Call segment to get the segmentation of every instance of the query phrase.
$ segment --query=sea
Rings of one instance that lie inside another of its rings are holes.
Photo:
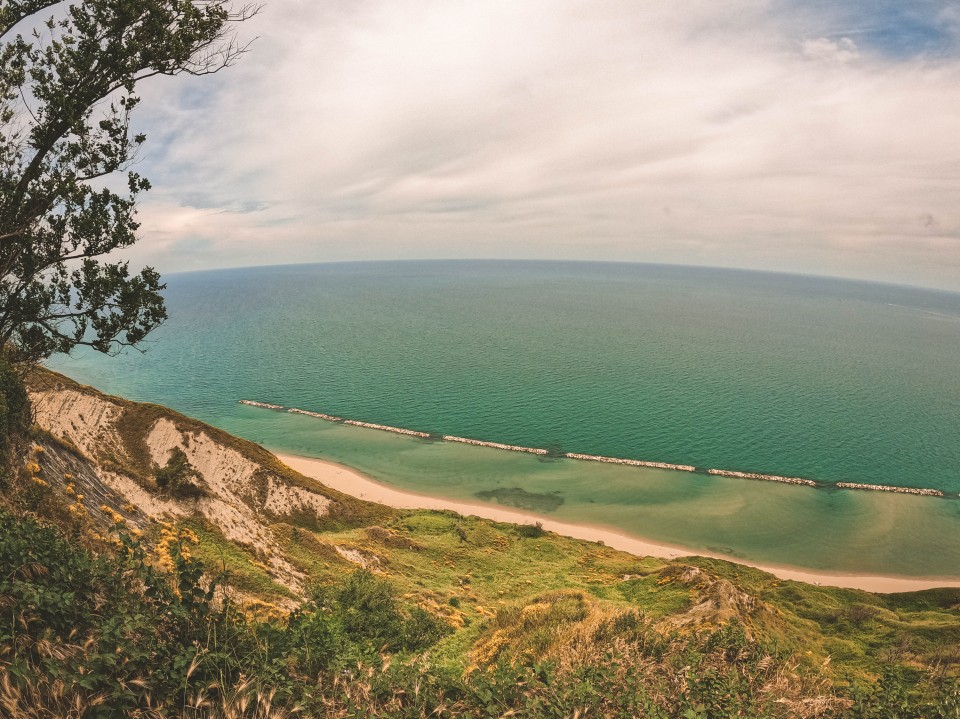
[[[401,261],[272,266],[167,275],[168,320],[137,350],[108,357],[88,350],[51,358],[47,366],[109,393],[159,403],[278,451],[334,460],[397,488],[453,499],[506,505],[558,520],[601,526],[652,540],[750,561],[824,571],[960,578],[960,294],[905,286],[765,272],[645,264],[520,261]],[[399,435],[239,404],[242,398],[421,431],[551,450],[540,456]],[[815,479],[817,488],[684,472],[594,463],[556,457],[564,451]],[[840,489],[837,481],[937,489],[947,498]]]

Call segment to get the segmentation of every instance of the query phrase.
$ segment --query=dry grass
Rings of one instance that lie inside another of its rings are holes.
[[[227,688],[212,686],[187,698],[182,706],[173,706],[169,703],[156,703],[151,695],[149,681],[137,679],[126,683],[141,695],[141,707],[126,713],[130,719],[265,719],[286,719],[302,715],[299,707],[287,708],[275,705],[275,691],[265,689],[250,679],[244,679],[234,686]],[[97,715],[97,710],[107,699],[106,694],[90,692],[75,684],[69,684],[46,675],[28,684],[14,685],[7,674],[0,681],[0,714],[11,719],[79,719]],[[75,651],[73,646],[66,651]]]

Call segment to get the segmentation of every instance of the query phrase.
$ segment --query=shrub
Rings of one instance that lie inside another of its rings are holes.
[[[359,650],[413,651],[428,647],[452,630],[448,625],[425,610],[416,606],[403,610],[398,603],[392,586],[386,581],[377,577],[367,570],[362,569],[351,574],[343,584],[332,588],[325,588],[315,592],[313,605],[306,610],[325,617],[322,621],[329,621],[340,630],[340,634]],[[322,620],[313,617],[311,623]]]
[[[26,433],[30,423],[30,409],[28,397],[23,383],[9,364],[0,358],[0,490],[6,489],[8,482],[8,467],[10,463],[14,440]]]
[[[525,524],[517,525],[516,532],[522,538],[529,538],[533,539],[542,537],[545,533],[542,523],[538,521],[534,524]]]
[[[159,488],[170,495],[179,498],[191,498],[203,496],[206,492],[203,486],[202,476],[190,462],[185,452],[180,447],[174,447],[171,451],[167,464],[163,467],[155,470],[154,475]]]

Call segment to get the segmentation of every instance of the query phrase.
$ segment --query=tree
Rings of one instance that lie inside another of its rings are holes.
[[[166,318],[160,276],[150,267],[134,275],[126,262],[101,259],[115,250],[129,247],[137,241],[136,200],[151,185],[130,168],[146,136],[131,132],[130,117],[139,100],[134,90],[138,83],[155,75],[209,75],[231,65],[248,47],[237,43],[233,28],[259,11],[256,5],[231,6],[228,0],[85,0],[67,5],[51,0],[0,0],[0,345],[21,361],[34,361],[84,344],[104,353],[135,345]]]
[[[182,498],[199,497],[205,495],[204,482],[201,473],[191,464],[187,455],[180,447],[174,447],[171,451],[166,466],[155,469],[154,476],[159,489],[175,497]]]

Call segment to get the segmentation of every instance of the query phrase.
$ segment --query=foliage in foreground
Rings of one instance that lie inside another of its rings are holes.
[[[400,607],[387,584],[362,571],[347,578],[341,586],[318,593],[325,605],[309,602],[281,625],[253,620],[217,590],[217,582],[205,579],[202,565],[190,556],[191,533],[168,528],[158,544],[163,556],[149,556],[140,540],[121,532],[116,551],[96,556],[33,519],[1,511],[0,526],[0,664],[5,679],[0,694],[0,706],[12,716],[53,716],[74,706],[86,709],[81,716],[207,716],[241,687],[281,706],[294,704],[323,672],[335,676],[349,664],[380,662],[380,651],[417,651],[445,634],[446,627],[418,608]]]
[[[361,569],[333,586],[316,589],[310,601],[281,622],[259,622],[221,594],[190,554],[190,533],[169,528],[160,544],[168,561],[158,562],[135,537],[121,533],[116,550],[95,555],[32,518],[0,512],[0,710],[11,717],[245,717],[298,715],[356,717],[500,717],[636,716],[700,718],[738,716],[960,717],[960,689],[949,681],[916,686],[894,675],[846,700],[832,696],[823,677],[796,678],[797,667],[747,636],[736,624],[696,635],[665,635],[653,629],[638,611],[624,610],[582,627],[565,652],[537,662],[533,655],[509,654],[468,667],[431,663],[430,652],[451,630],[423,609],[400,602],[387,582]],[[560,632],[580,616],[577,602],[561,591],[503,619],[525,632]]]

